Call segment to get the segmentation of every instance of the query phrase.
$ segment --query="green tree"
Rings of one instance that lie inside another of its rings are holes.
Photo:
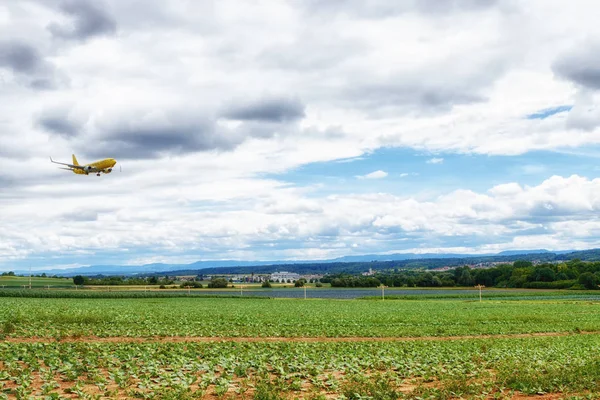
[[[226,288],[228,285],[228,283],[226,279],[222,278],[214,278],[208,283],[208,287],[211,288]]]
[[[546,267],[537,269],[534,275],[535,280],[538,281],[547,282],[551,282],[555,280],[555,273],[551,268]]]
[[[473,286],[474,282],[469,268],[467,266],[467,268],[463,270],[459,277],[457,281],[458,284],[464,286]]]
[[[267,280],[262,283],[261,287],[266,288],[271,288],[272,286],[268,280]]]
[[[85,278],[81,275],[77,275],[73,277],[73,283],[76,285],[83,285],[85,282]]]
[[[533,265],[531,261],[518,260],[513,263],[513,267],[518,268],[528,268],[532,266]]]
[[[180,286],[182,288],[203,288],[203,286],[200,282],[194,281],[185,281],[187,282],[183,282]]]
[[[589,272],[584,272],[586,273],[582,273],[579,277],[579,283],[583,285],[586,289],[598,289],[598,281],[597,277],[593,274]]]
[[[492,278],[491,270],[487,269],[481,269],[476,271],[474,280],[476,284],[480,284],[486,286],[486,287],[490,287],[494,285],[493,276]]]

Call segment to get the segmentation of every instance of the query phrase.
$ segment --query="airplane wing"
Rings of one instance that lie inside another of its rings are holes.
[[[85,169],[84,166],[76,165],[65,163],[57,162],[55,161],[50,157],[51,162],[57,164],[68,166],[71,169],[78,169],[83,170]]]

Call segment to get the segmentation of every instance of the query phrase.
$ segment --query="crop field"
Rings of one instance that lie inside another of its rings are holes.
[[[4,298],[0,303],[0,320],[11,327],[8,335],[21,337],[112,336],[159,336],[312,337],[386,337],[409,336],[441,336],[546,332],[600,331],[600,302],[562,301],[499,301],[427,300],[421,301],[327,300],[205,298],[107,299],[70,299]]]
[[[209,298],[75,299],[53,298],[6,298],[0,300],[0,399],[58,398],[229,399],[439,399],[462,398],[485,399],[535,398],[544,399],[598,399],[600,391],[600,302],[564,300],[489,300],[483,302],[461,299],[392,300],[332,300]]]
[[[31,286],[35,288],[70,288],[74,286],[72,279],[43,277],[31,277]],[[30,283],[30,278],[22,276],[0,276],[0,288],[20,288],[26,286],[28,287]]]

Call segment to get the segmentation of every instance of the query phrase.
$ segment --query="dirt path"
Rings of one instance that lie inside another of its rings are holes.
[[[176,336],[130,337],[121,336],[113,337],[99,337],[95,336],[54,338],[44,337],[35,337],[25,338],[15,337],[3,338],[0,342],[9,343],[49,343],[53,342],[70,343],[170,343],[215,342],[297,342],[301,343],[340,342],[398,342],[421,341],[444,341],[474,339],[528,338],[539,337],[558,337],[576,335],[591,335],[600,334],[600,331],[576,332],[549,332],[514,334],[474,335],[448,336],[399,337],[210,337]]]

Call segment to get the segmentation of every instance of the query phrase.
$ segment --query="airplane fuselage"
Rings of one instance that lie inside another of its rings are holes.
[[[58,164],[64,166],[59,169],[69,170],[76,174],[85,175],[89,175],[89,173],[94,173],[99,177],[102,173],[107,174],[111,173],[113,168],[117,162],[114,158],[108,158],[83,165],[79,164],[74,154],[73,153],[72,158],[73,164],[55,161],[50,156],[50,161],[55,164]]]
[[[92,173],[98,173],[102,172],[104,173],[108,173],[112,172],[112,168],[116,165],[116,160],[111,158],[101,160],[97,161],[87,164],[83,165],[84,169],[73,169],[74,174],[82,174],[87,175],[91,172]]]

